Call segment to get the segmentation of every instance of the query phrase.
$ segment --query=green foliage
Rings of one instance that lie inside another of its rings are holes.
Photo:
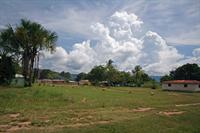
[[[190,63],[186,64],[177,68],[175,71],[171,71],[170,74],[171,77],[176,80],[200,80],[200,67],[196,64],[188,64]]]
[[[132,73],[121,71],[120,74],[120,78],[119,83],[123,86],[129,86],[129,84],[133,83],[133,78],[131,74]]]
[[[82,80],[87,79],[87,74],[85,73],[79,73],[76,77],[76,81],[80,82],[78,81]]]
[[[142,87],[154,89],[158,89],[160,87],[159,83],[154,80],[152,80],[144,82],[143,86]]]
[[[147,81],[151,80],[149,76],[145,73],[143,71],[141,67],[136,65],[135,70],[133,70],[133,75],[131,75],[131,73],[123,71],[120,71],[115,68],[112,63],[114,62],[111,60],[109,60],[107,64],[105,66],[99,65],[101,66],[96,66],[90,71],[86,77],[86,79],[89,79],[92,83],[97,85],[103,81],[108,83],[108,85],[113,86],[133,86],[133,84],[136,84],[136,86],[140,86],[146,81]]]
[[[119,84],[119,83],[121,79],[120,80],[121,76],[120,78],[120,73],[117,69],[116,70],[112,64],[114,62],[111,60],[109,60],[107,66],[105,67],[106,81],[109,81],[107,82],[111,85]]]
[[[47,50],[52,51],[54,50],[56,39],[57,41],[57,36],[55,32],[52,32],[47,30],[39,24],[38,23],[29,21],[30,20],[21,19],[20,24],[14,27],[13,27],[9,25],[5,30],[1,31],[0,42],[1,46],[0,49],[1,53],[6,53],[8,52],[15,55],[19,55],[20,58],[21,56],[22,64],[22,72],[24,76],[26,83],[25,81],[25,86],[31,86],[31,84],[34,80],[33,73],[33,67],[37,56],[37,62],[39,62],[39,58],[38,55],[39,51],[43,50]]]
[[[132,71],[133,75],[134,81],[137,87],[139,87],[146,81],[147,81],[151,80],[149,76],[145,73],[143,72],[145,71],[143,71],[141,66],[138,65],[134,67],[136,68]]]
[[[15,77],[16,71],[15,67],[16,69],[15,63],[14,63],[12,58],[10,57],[8,57],[4,55],[3,55],[1,56],[0,57],[0,84],[7,84],[7,85],[11,83],[11,80]]]
[[[70,77],[71,79],[71,74],[69,72],[65,72],[63,71],[58,75],[62,76],[65,81],[69,81]]]
[[[40,72],[40,77],[38,78],[43,79],[62,79],[66,81],[69,81],[71,76],[69,75],[72,75],[68,72],[65,72],[63,71],[60,73],[47,69],[41,69]]]
[[[101,66],[95,66],[88,74],[88,78],[93,84],[97,84],[102,81],[106,81],[106,75],[107,77],[106,72],[106,68],[104,66],[100,65]]]
[[[160,82],[172,80],[173,78],[172,77],[168,75],[165,75],[161,77]]]
[[[171,80],[200,80],[200,67],[196,64],[190,64],[188,63],[179,67],[175,70],[170,72],[170,75],[166,75],[161,78],[161,82]]]
[[[109,60],[106,66],[101,66],[103,65],[97,66],[95,66],[88,74],[88,79],[94,84],[98,84],[103,81],[104,82],[106,81],[108,84],[113,86],[119,84],[124,84],[128,82],[130,76],[129,73],[123,72],[118,71],[112,64],[114,62],[111,60]]]
[[[16,56],[20,54],[20,49],[19,49],[20,47],[15,37],[14,30],[11,26],[12,25],[8,25],[7,28],[0,31],[0,55],[5,55]]]
[[[59,74],[59,73],[52,71],[48,69],[43,69],[41,70],[40,71],[40,79],[60,79],[61,78]]]

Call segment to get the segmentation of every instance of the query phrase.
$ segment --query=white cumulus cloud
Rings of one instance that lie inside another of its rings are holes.
[[[89,40],[74,44],[73,49],[68,52],[61,47],[57,47],[55,53],[51,54],[47,52],[43,52],[44,56],[41,65],[42,67],[47,66],[54,70],[61,71],[63,70],[77,73],[80,72],[87,72],[96,65],[103,64],[110,59],[114,61],[116,66],[121,70],[129,71],[133,69],[137,65],[141,65],[145,71],[152,75],[162,75],[181,64],[187,61],[185,57],[177,51],[176,47],[169,46],[166,42],[158,33],[151,31],[144,31],[143,26],[143,21],[138,18],[134,13],[128,13],[124,11],[122,12],[116,12],[112,15],[108,19],[105,23],[100,23],[98,22],[90,26],[91,30],[95,37],[94,44],[90,42],[94,40]],[[200,54],[200,49],[193,50],[193,61],[198,61]]]
[[[200,58],[200,48],[197,48],[193,50],[193,55],[196,57]]]

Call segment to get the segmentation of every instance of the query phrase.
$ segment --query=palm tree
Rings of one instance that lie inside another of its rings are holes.
[[[17,52],[20,54],[21,58],[22,67],[23,73],[22,71],[25,81],[25,86],[31,86],[33,78],[33,73],[34,61],[35,63],[37,58],[37,63],[39,63],[39,58],[38,60],[37,57],[38,56],[40,51],[43,50],[53,51],[55,48],[55,44],[57,40],[57,36],[55,32],[50,32],[52,31],[47,30],[42,26],[39,24],[38,23],[29,21],[30,20],[21,19],[21,23],[14,28],[13,29],[10,25],[5,31],[10,31],[6,33],[8,34],[8,36],[6,40],[5,38],[4,44],[8,44],[12,46],[10,47],[18,46],[17,48]]]
[[[134,69],[133,71],[132,69],[132,71],[136,85],[139,87],[140,87],[143,81],[142,77],[144,74],[143,70],[142,70],[141,66],[137,65],[136,65]]]
[[[19,54],[19,47],[18,43],[16,43],[13,27],[12,29],[11,25],[8,25],[7,28],[0,31],[0,55],[15,57]]]

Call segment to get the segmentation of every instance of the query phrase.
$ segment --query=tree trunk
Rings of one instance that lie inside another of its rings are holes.
[[[37,62],[37,79],[41,78],[40,77],[39,62],[39,57],[40,55],[38,53]]]
[[[35,63],[34,64],[35,68],[33,70],[33,74],[32,83],[34,83],[37,78],[38,80],[39,76],[39,55],[34,56],[36,57],[34,61]]]
[[[28,55],[25,53],[23,53],[22,64],[23,68],[22,66],[23,70],[24,81],[25,79],[24,83],[25,81],[24,85],[25,87],[28,86],[28,72],[29,68],[28,70],[29,66],[29,62]]]
[[[36,56],[32,55],[29,57],[31,57],[30,62],[29,69],[29,73],[28,86],[31,86],[32,85],[33,75],[32,76],[33,72],[32,74],[33,70],[34,62],[34,57]]]

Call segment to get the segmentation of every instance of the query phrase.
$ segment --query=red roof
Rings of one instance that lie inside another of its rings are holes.
[[[200,81],[194,80],[171,80],[169,81],[165,81],[162,83],[166,83],[179,84],[185,84],[183,83],[192,84],[200,84]]]

